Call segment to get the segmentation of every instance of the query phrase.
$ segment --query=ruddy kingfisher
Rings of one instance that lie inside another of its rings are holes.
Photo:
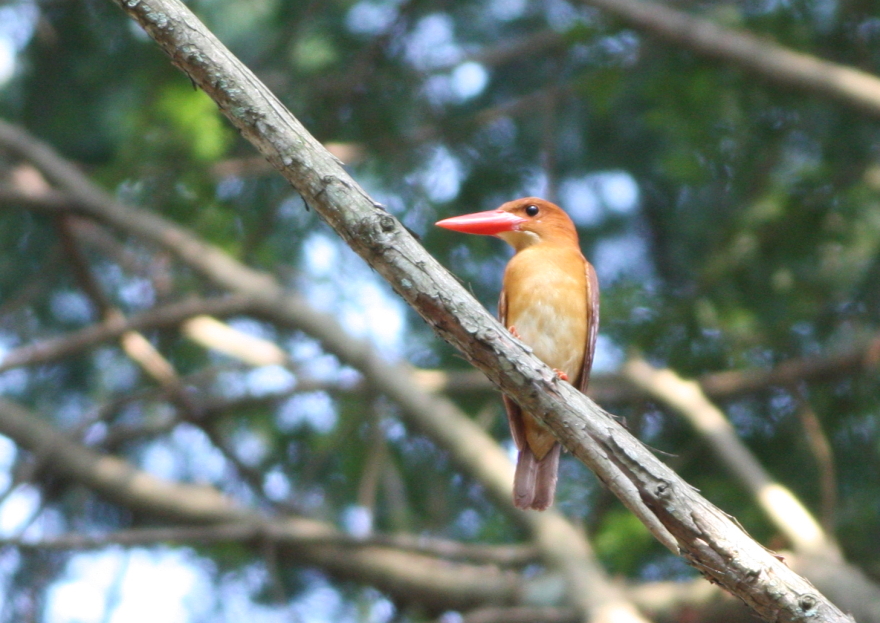
[[[512,334],[531,348],[536,356],[555,370],[560,378],[570,382],[583,393],[587,390],[594,353],[599,321],[599,289],[595,270],[581,253],[575,227],[569,216],[557,205],[537,197],[526,197],[505,203],[497,209],[444,219],[435,224],[440,227],[461,232],[499,237],[513,247],[515,252],[505,269],[499,304],[499,318]],[[505,395],[504,402],[513,439],[519,451],[514,480],[513,498],[515,506],[522,509],[544,510],[552,504],[556,486],[561,445],[550,431],[538,420]]]

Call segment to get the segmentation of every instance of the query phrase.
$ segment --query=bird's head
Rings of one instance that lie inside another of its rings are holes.
[[[577,245],[577,234],[573,223],[569,217],[561,208],[550,202],[536,197],[525,197],[508,202],[493,210],[463,215],[438,221],[436,225],[443,228],[467,233],[496,236],[503,239],[518,251],[532,245],[542,243],[573,242]]]

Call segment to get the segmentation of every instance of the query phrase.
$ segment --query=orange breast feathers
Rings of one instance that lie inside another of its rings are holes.
[[[587,300],[583,294],[587,288],[585,261],[578,249],[564,248],[543,249],[532,246],[516,254],[506,268],[503,287],[506,300],[506,317],[502,319],[508,327],[514,326],[522,341],[532,348],[536,356],[549,366],[565,373],[574,385],[582,369],[587,339]]]
[[[500,308],[501,321],[529,346],[541,361],[565,375],[571,383],[578,387],[582,372],[587,341],[587,300],[583,293],[587,288],[585,261],[578,249],[563,248],[547,249],[532,246],[517,253],[507,266],[504,277],[503,299]],[[540,462],[557,443],[555,436],[536,419],[528,415],[510,413],[512,434],[520,450],[526,444]]]

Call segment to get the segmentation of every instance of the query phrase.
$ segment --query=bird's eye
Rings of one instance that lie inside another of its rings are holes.
[[[530,205],[526,207],[525,212],[528,216],[533,217],[537,215],[539,211],[538,207],[534,205]]]

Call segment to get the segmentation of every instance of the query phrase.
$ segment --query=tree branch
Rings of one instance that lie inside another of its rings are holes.
[[[113,501],[137,512],[144,512],[154,516],[198,523],[226,522],[240,520],[246,517],[246,513],[212,488],[186,484],[173,484],[134,469],[131,465],[115,457],[99,455],[78,445],[54,429],[41,418],[8,400],[0,399],[0,433],[12,438],[16,443],[38,455],[49,453],[52,457],[47,466],[58,471],[67,478],[81,483]]]
[[[802,388],[798,386],[792,386],[791,391],[797,404],[797,413],[801,423],[807,443],[817,464],[819,475],[820,505],[820,522],[826,532],[833,533],[838,505],[837,484],[837,472],[831,443],[824,431],[818,416],[809,401]]]
[[[637,28],[698,53],[727,62],[781,84],[832,97],[874,116],[880,116],[880,78],[868,73],[791,50],[768,40],[743,32],[724,28],[709,20],[693,16],[648,0],[581,0],[586,4],[600,8],[622,19]]]
[[[7,400],[0,399],[0,433],[11,438],[21,447],[37,453],[50,453],[52,458],[44,467],[62,477],[83,484],[108,500],[143,514],[185,524],[217,524],[209,528],[196,528],[188,537],[202,529],[204,538],[270,538],[287,545],[283,551],[287,561],[299,565],[314,565],[337,577],[375,585],[400,601],[416,600],[429,609],[467,608],[490,604],[516,604],[522,589],[516,574],[500,572],[493,567],[451,563],[426,554],[377,543],[361,543],[318,521],[292,517],[271,521],[238,505],[212,487],[174,483],[152,476],[115,457],[101,455],[69,439],[38,416]],[[81,536],[80,546],[87,547],[90,538]],[[137,540],[131,532],[126,538]]]
[[[134,546],[160,543],[205,544],[270,540],[277,544],[296,545],[329,545],[354,548],[383,547],[477,565],[496,565],[510,567],[519,567],[537,562],[538,552],[534,547],[519,545],[474,545],[450,540],[403,534],[375,534],[365,538],[354,537],[331,529],[308,531],[291,529],[291,521],[284,519],[263,519],[258,522],[238,522],[191,526],[179,526],[156,528],[139,528],[99,534],[68,533],[35,541],[16,539],[0,539],[0,544],[34,550],[93,550],[113,545]]]
[[[188,319],[207,314],[214,316],[224,317],[246,313],[253,307],[253,301],[246,295],[235,294],[211,299],[192,298],[178,303],[173,303],[127,318],[117,315],[111,316],[99,323],[60,337],[48,339],[12,350],[5,356],[0,364],[0,373],[17,367],[41,364],[59,360],[101,343],[118,339],[128,332],[179,326]]]

